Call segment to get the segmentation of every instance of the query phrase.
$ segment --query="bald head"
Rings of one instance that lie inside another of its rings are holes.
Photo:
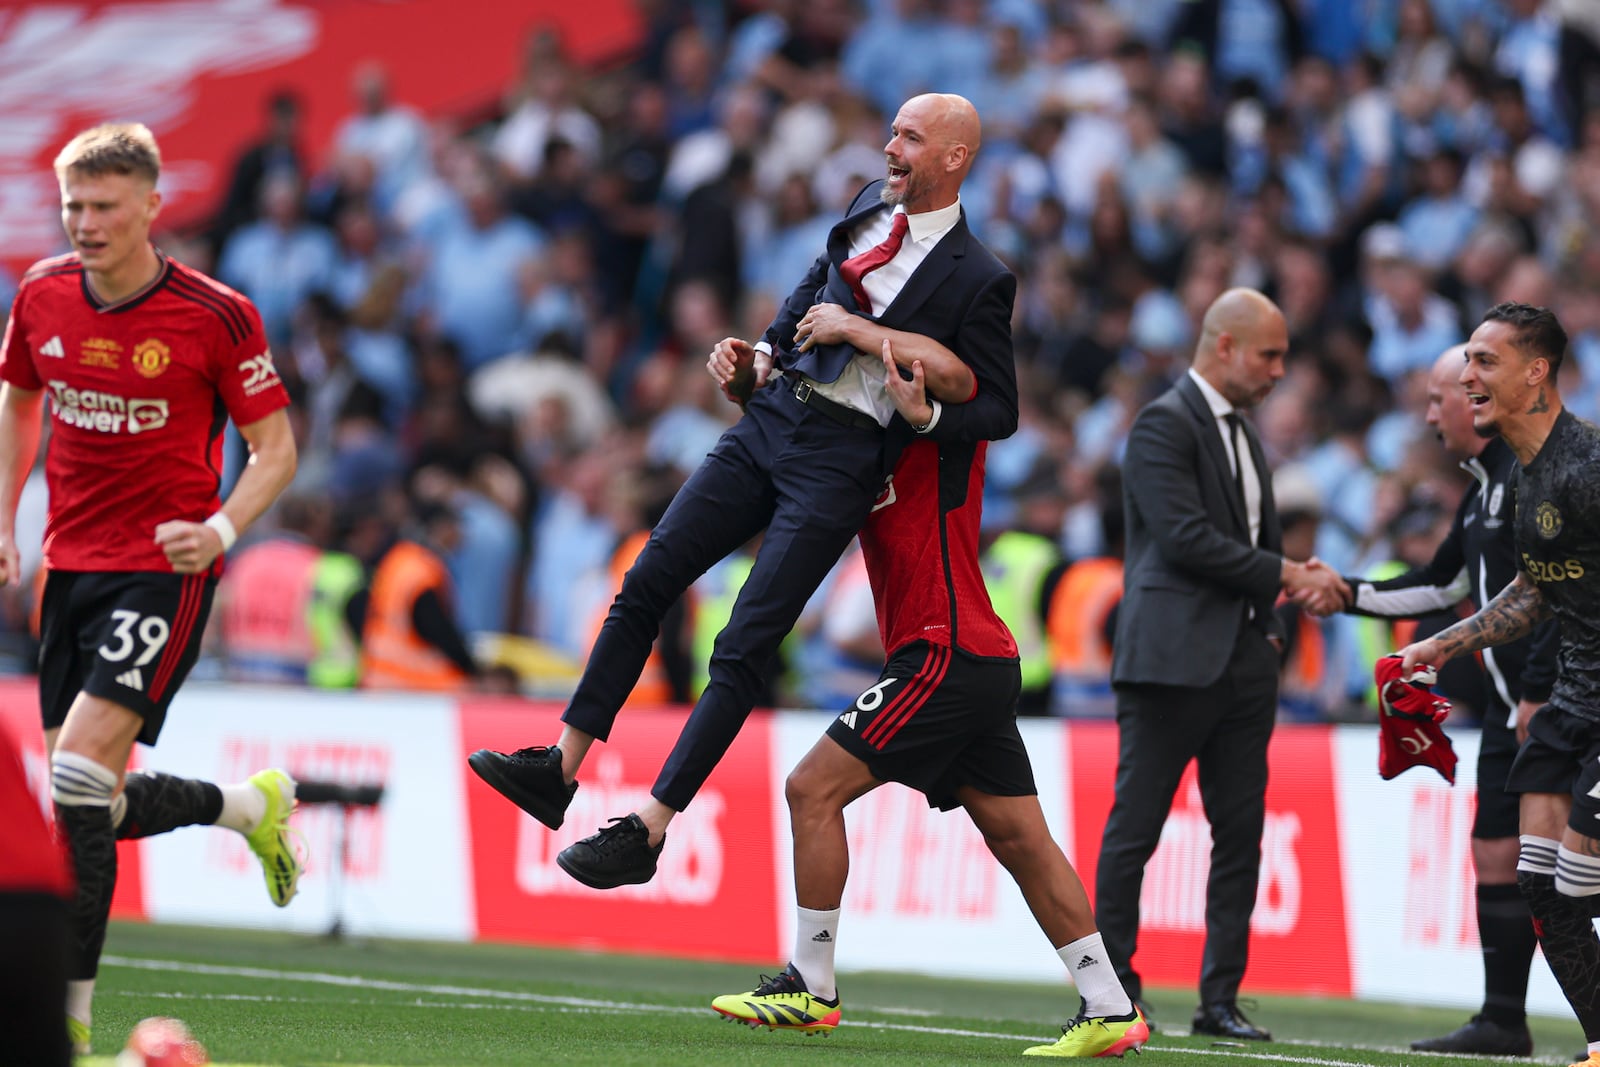
[[[1447,383],[1451,385],[1459,386],[1459,378],[1465,363],[1465,355],[1467,346],[1463,343],[1448,348],[1437,358],[1432,368],[1430,382],[1435,385]]]
[[[1466,344],[1447,348],[1436,360],[1428,378],[1425,420],[1448,451],[1458,458],[1463,459],[1478,455],[1488,441],[1475,432],[1465,386],[1459,380],[1466,365]]]
[[[981,144],[981,122],[975,107],[969,100],[957,94],[941,93],[927,93],[911,99],[906,106],[927,107],[927,118],[936,138],[966,146],[971,154],[976,154]]]
[[[1246,288],[1234,288],[1224,292],[1209,306],[1203,318],[1197,356],[1207,350],[1215,350],[1219,337],[1225,333],[1237,336],[1251,331],[1274,317],[1281,321],[1282,314],[1274,303],[1259,291]]]
[[[1283,372],[1288,346],[1287,326],[1283,314],[1273,302],[1260,292],[1244,288],[1226,290],[1208,308],[1202,320],[1201,331],[1194,358],[1194,369],[1236,407],[1252,407],[1264,399]]]
[[[890,176],[882,197],[890,204],[904,204],[908,212],[917,213],[941,208],[954,203],[981,143],[981,124],[975,107],[965,98],[955,94],[929,93],[911,98],[901,107],[894,120],[889,143],[884,147]]]

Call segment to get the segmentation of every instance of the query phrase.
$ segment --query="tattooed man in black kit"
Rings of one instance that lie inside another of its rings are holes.
[[[1467,344],[1460,382],[1467,392],[1477,433],[1502,437],[1519,461],[1515,526],[1519,570],[1515,580],[1473,616],[1401,651],[1405,671],[1524,637],[1545,617],[1556,617],[1561,627],[1558,674],[1548,703],[1533,716],[1506,787],[1521,794],[1518,884],[1529,904],[1546,958],[1585,1032],[1589,1055],[1578,1067],[1600,1067],[1600,941],[1590,920],[1600,892],[1600,569],[1600,429],[1564,410],[1556,382],[1567,344],[1567,334],[1550,310],[1507,302],[1489,309]]]

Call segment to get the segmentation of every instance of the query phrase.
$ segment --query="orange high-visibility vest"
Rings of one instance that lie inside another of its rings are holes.
[[[276,538],[252,544],[230,560],[222,581],[224,606],[219,620],[226,659],[226,676],[239,681],[304,683],[314,651],[309,626],[313,578],[321,553],[316,547],[300,541]]]
[[[1283,669],[1281,683],[1284,692],[1291,695],[1313,696],[1321,692],[1326,676],[1327,649],[1323,627],[1319,619],[1302,610],[1297,616],[1295,638],[1291,654]]]
[[[633,565],[649,538],[650,530],[640,530],[624,539],[614,552],[608,568],[610,596],[606,597],[590,618],[589,647],[593,647],[615,597],[620,590],[626,573]],[[659,647],[653,644],[638,681],[624,702],[624,707],[668,704],[672,698],[672,692]]]
[[[448,604],[451,590],[448,572],[442,560],[428,548],[411,541],[400,541],[384,555],[373,575],[363,636],[361,686],[373,689],[411,689],[445,691],[464,689],[468,677],[457,665],[415,631],[412,612],[421,594],[432,589]]]
[[[1111,650],[1104,633],[1106,618],[1123,596],[1123,561],[1112,556],[1081,559],[1068,567],[1053,593],[1047,617],[1047,626],[1053,653],[1053,672],[1058,677],[1066,676],[1076,679],[1109,678]]]

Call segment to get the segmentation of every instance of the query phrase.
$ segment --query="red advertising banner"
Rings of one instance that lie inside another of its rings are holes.
[[[224,4],[209,0],[92,0],[71,4],[15,0],[0,6],[0,257],[16,271],[62,247],[58,194],[50,163],[76,130],[103,121],[143,121],[153,129],[163,150],[164,222],[182,226],[204,218],[216,208],[238,155],[264,132],[266,100],[279,89],[293,89],[305,102],[305,148],[318,170],[337,124],[354,110],[350,78],[356,65],[371,58],[384,63],[390,78],[392,99],[428,115],[480,113],[496,104],[515,81],[531,32],[544,26],[558,31],[573,58],[588,64],[625,54],[642,32],[633,0],[590,0],[580,5],[551,0],[487,0],[467,5],[449,0],[267,0]]]
[[[1332,727],[1288,726],[1277,729],[1269,750],[1270,773],[1259,885],[1253,920],[1246,992],[1351,995],[1351,982],[1332,747]],[[1180,784],[1158,848],[1147,865],[1141,901],[1139,947],[1134,962],[1146,985],[1191,988],[1197,986],[1204,941],[1205,890],[1212,841],[1192,764]],[[1098,845],[1112,802],[1118,731],[1113,723],[1074,723],[1067,730],[1076,840],[1081,843],[1074,863],[1093,896]]]
[[[465,756],[479,748],[509,749],[554,740],[559,734],[559,705],[503,700],[470,700],[462,702],[460,766],[465,780],[479,938],[559,946],[761,963],[781,958],[774,884],[777,848],[789,845],[773,839],[774,799],[782,793],[772,780],[772,723],[763,713],[752,715],[722,762],[687,810],[674,819],[656,877],[647,884],[599,892],[579,884],[557,866],[555,857],[564,847],[643,804],[688,715],[684,710],[624,711],[610,742],[592,748],[563,828],[553,832],[519,810],[466,769]]]

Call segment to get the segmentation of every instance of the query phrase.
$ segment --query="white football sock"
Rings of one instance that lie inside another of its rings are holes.
[[[215,825],[226,827],[246,834],[254,829],[265,815],[267,808],[267,798],[260,788],[248,782],[218,786],[222,799],[222,808]]]
[[[1555,875],[1560,845],[1558,840],[1527,834],[1521,834],[1517,870],[1536,874]]]
[[[834,966],[837,926],[842,909],[822,911],[797,907],[797,932],[792,962],[812,994],[822,999],[832,1001],[837,996]]]
[[[100,807],[109,809],[119,780],[117,772],[77,753],[57,748],[51,758],[51,776],[52,798],[56,804],[64,806]]]
[[[1591,857],[1575,851],[1562,844],[1558,850],[1555,885],[1559,892],[1569,897],[1586,897],[1600,893],[1600,858]]]
[[[1096,931],[1057,950],[1086,1004],[1087,1013],[1090,1017],[1127,1015],[1132,1009],[1132,1004],[1107,956],[1100,933]]]
[[[95,978],[68,981],[67,987],[66,1014],[89,1028],[92,1024],[91,1006],[95,982]]]

